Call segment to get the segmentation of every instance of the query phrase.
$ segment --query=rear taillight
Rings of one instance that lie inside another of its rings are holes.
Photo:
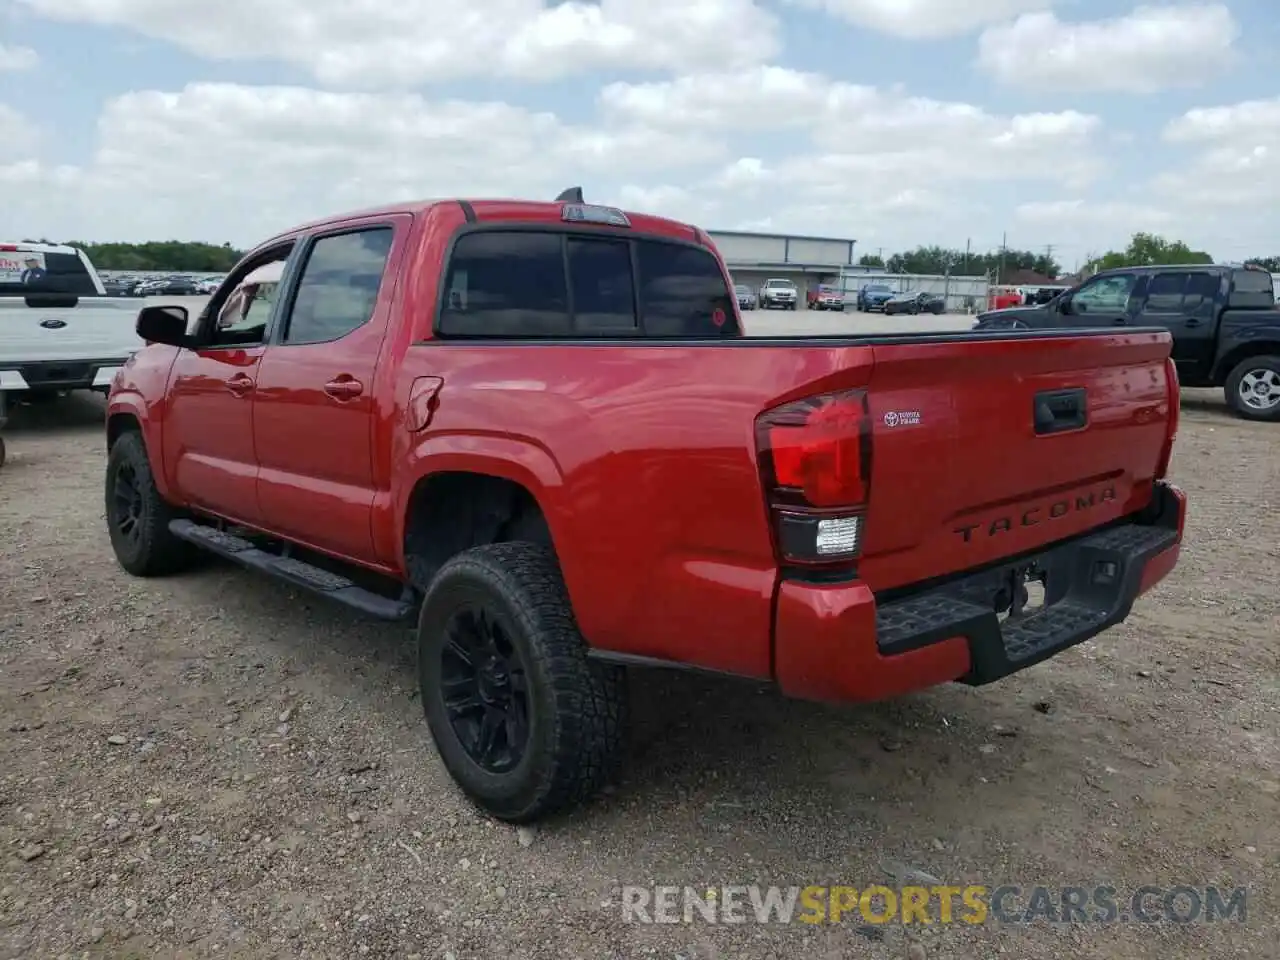
[[[860,555],[865,509],[868,498],[871,455],[871,429],[865,390],[857,390],[823,395],[789,403],[762,414],[755,425],[759,463],[779,559],[786,563],[823,566],[847,563]]]
[[[1180,382],[1174,360],[1166,359],[1165,369],[1169,408],[1166,437],[1156,469],[1155,479],[1160,480],[1166,478],[1171,461],[1173,446],[1176,439],[1180,416]]]

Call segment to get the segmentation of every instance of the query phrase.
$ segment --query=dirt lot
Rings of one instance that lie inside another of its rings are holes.
[[[432,751],[416,698],[409,636],[223,566],[166,581],[131,581],[113,563],[102,523],[102,405],[88,399],[19,414],[8,434],[11,459],[0,479],[0,957],[385,957],[608,960],[623,958],[1106,958],[1112,960],[1277,957],[1280,862],[1280,596],[1273,580],[1280,551],[1280,432],[1229,419],[1215,395],[1187,396],[1174,472],[1194,500],[1188,545],[1178,571],[1121,628],[1022,675],[977,691],[956,686],[869,708],[837,709],[785,700],[752,686],[682,675],[635,673],[637,727],[626,781],[580,814],[526,835],[478,817],[453,789]],[[1202,924],[864,926],[640,925],[622,923],[619,884],[872,884],[900,880],[909,866],[951,883],[1113,885],[1124,895],[1143,884],[1249,886],[1247,922]]]

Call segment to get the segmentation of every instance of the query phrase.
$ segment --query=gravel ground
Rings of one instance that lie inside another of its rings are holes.
[[[1194,501],[1188,543],[1179,570],[1120,627],[1039,667],[980,691],[954,685],[886,704],[841,709],[786,700],[749,684],[651,672],[632,674],[637,722],[626,779],[592,806],[533,831],[518,831],[478,816],[453,788],[430,745],[417,698],[409,635],[223,565],[164,581],[133,581],[114,564],[102,522],[102,404],[92,398],[19,411],[8,433],[10,460],[0,478],[0,957],[354,957],[615,960],[619,958],[1016,958],[1020,960],[1277,957],[1276,884],[1280,881],[1279,596],[1267,570],[1277,561],[1280,476],[1276,428],[1230,420],[1214,395],[1187,394],[1174,471]],[[619,884],[872,884],[902,879],[909,867],[956,884],[1206,885],[1249,886],[1247,921],[1211,924],[836,926],[624,924],[618,904]]]

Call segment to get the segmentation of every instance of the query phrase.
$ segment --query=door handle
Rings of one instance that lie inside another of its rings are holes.
[[[1190,328],[1197,327],[1201,325],[1201,320],[1193,318],[1186,321],[1185,326]]]
[[[237,396],[242,396],[251,391],[254,387],[254,380],[250,377],[244,374],[238,374],[226,380],[226,386],[231,393]]]
[[[1084,388],[1070,388],[1061,390],[1042,391],[1036,394],[1033,403],[1033,420],[1035,433],[1042,436],[1081,428],[1087,425],[1087,396]]]
[[[326,383],[323,391],[332,398],[342,401],[356,398],[363,393],[363,383],[347,376],[343,376]]]
[[[1118,325],[1124,325],[1127,323],[1127,319],[1122,317],[1113,319],[1113,324]]]

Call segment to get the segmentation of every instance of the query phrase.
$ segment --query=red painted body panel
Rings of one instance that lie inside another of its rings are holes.
[[[414,485],[435,472],[468,471],[508,478],[530,491],[546,515],[582,634],[593,648],[777,680],[788,692],[827,699],[875,699],[957,678],[969,668],[968,650],[960,639],[885,658],[876,649],[874,593],[957,572],[1081,533],[1147,504],[1171,412],[1164,370],[1170,338],[1152,333],[905,343],[843,341],[530,344],[433,341],[431,330],[448,244],[467,218],[458,202],[438,202],[324,221],[302,231],[367,220],[394,220],[398,230],[372,322],[329,344],[197,352],[147,347],[122,372],[109,406],[141,421],[163,491],[173,501],[249,525],[403,579],[404,526]],[[775,556],[756,452],[755,421],[760,412],[789,401],[849,388],[867,388],[872,419],[872,470],[859,581],[835,586],[784,579]],[[1031,400],[1039,390],[1086,386],[1091,420],[1084,430],[1038,438],[1031,429]],[[560,222],[560,205],[490,201],[473,204],[476,219]],[[414,433],[405,424],[412,385],[423,376],[441,380],[431,425]],[[709,244],[691,226],[634,214],[632,230]],[[337,402],[323,385],[341,375],[363,383],[359,398]],[[256,378],[248,400],[228,394],[226,380],[238,372]],[[1171,569],[1177,549],[1150,565],[1144,590]],[[1061,499],[1073,508],[1050,516]],[[989,533],[1008,516],[1019,522]]]
[[[265,348],[260,346],[243,349],[182,350],[170,368],[163,427],[165,437],[163,462],[165,475],[182,502],[196,504],[212,512],[250,525],[263,522],[257,495],[257,465],[253,426],[254,393],[251,385],[242,393],[233,393],[229,385],[241,378],[255,380]]]

